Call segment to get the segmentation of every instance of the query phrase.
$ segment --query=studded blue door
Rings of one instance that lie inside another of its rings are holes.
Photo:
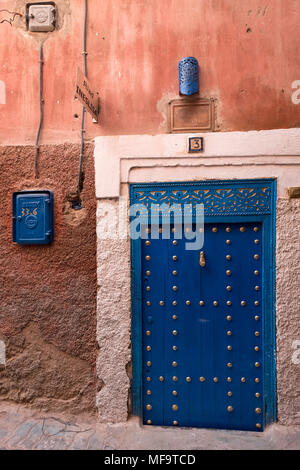
[[[186,239],[176,240],[176,233],[172,232],[171,239],[142,240],[142,352],[142,403],[144,424],[223,428],[247,430],[264,430],[264,386],[263,301],[264,289],[262,275],[262,224],[258,222],[248,223],[205,223],[204,234],[204,245],[200,252],[185,250]]]

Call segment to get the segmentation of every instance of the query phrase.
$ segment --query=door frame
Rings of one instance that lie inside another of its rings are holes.
[[[162,183],[134,183],[129,185],[130,205],[140,202],[148,206],[150,201],[155,203],[155,194],[164,193],[166,201],[171,191],[184,191],[190,201],[194,191],[210,189],[213,197],[215,191],[224,189],[235,194],[240,207],[234,212],[225,207],[212,215],[211,208],[205,211],[204,223],[225,223],[261,222],[263,228],[262,265],[264,292],[263,300],[264,316],[263,334],[264,354],[264,427],[276,421],[276,340],[275,317],[275,282],[276,226],[276,178],[273,179],[208,180],[203,181]],[[131,331],[132,349],[132,378],[131,389],[133,414],[142,417],[143,413],[142,390],[142,282],[141,259],[141,238],[135,240],[131,238],[131,295],[132,317]],[[249,196],[252,201],[249,207],[247,203],[240,205],[239,194],[240,189],[246,191],[251,188]],[[268,189],[260,201],[262,187]],[[201,201],[205,204],[205,198]]]

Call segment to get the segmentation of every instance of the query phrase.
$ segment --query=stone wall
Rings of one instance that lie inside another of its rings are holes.
[[[106,422],[119,422],[126,421],[130,407],[131,350],[130,334],[131,328],[131,294],[130,271],[130,243],[128,239],[119,239],[118,234],[119,230],[118,213],[119,205],[117,199],[109,199],[104,201],[98,201],[97,217],[98,239],[97,257],[98,267],[97,326],[97,338],[100,350],[97,363],[97,371],[98,381],[103,385],[97,396],[97,404],[100,420]],[[110,229],[110,239],[104,239],[103,234],[106,227]]]
[[[279,199],[277,203],[277,218],[276,279],[276,320],[277,332],[276,336],[277,342],[277,388],[278,410],[278,419],[281,424],[300,424],[300,287],[300,242],[299,231],[300,209],[300,200]]]

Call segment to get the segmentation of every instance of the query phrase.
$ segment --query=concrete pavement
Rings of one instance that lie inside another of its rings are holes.
[[[300,450],[300,426],[288,427],[275,424],[266,429],[264,433],[204,429],[178,428],[167,428],[141,425],[139,419],[132,417],[127,423],[119,424],[100,424],[95,416],[69,416],[58,413],[46,413],[10,403],[0,402],[0,450],[7,450],[191,450]]]

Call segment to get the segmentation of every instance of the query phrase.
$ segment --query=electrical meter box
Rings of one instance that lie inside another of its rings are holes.
[[[34,32],[50,32],[54,30],[55,26],[56,8],[54,2],[44,3],[46,2],[42,3],[27,4],[27,9],[28,27],[29,31]]]
[[[52,192],[47,190],[40,191],[29,191],[13,192],[12,205],[13,212],[12,216],[13,224],[13,241],[20,244],[35,245],[43,245],[50,244],[54,238],[54,218],[53,214],[54,210],[54,197]]]

